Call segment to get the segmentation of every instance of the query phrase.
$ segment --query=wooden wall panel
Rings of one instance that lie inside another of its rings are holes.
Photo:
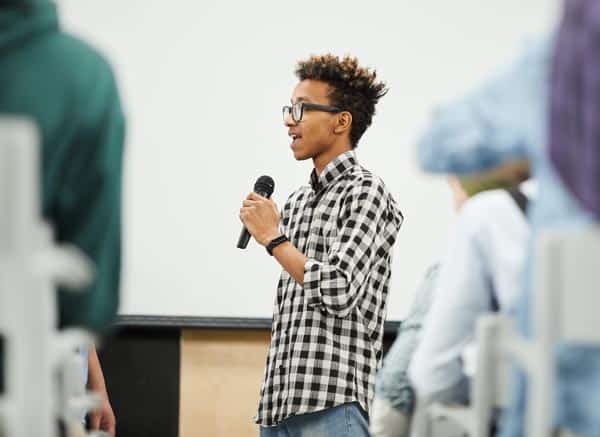
[[[258,436],[258,426],[251,421],[256,411],[270,337],[270,331],[208,330],[182,330],[181,340],[180,403],[179,437],[225,437]]]

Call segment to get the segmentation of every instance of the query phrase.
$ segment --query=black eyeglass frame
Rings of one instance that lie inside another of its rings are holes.
[[[309,110],[326,111],[324,112],[336,113],[343,112],[343,110],[335,106],[316,104],[317,103],[301,102],[297,102],[290,106],[286,105],[282,107],[282,112],[284,120],[288,112],[290,114],[294,122],[298,123],[302,120],[304,111],[305,109]],[[295,108],[300,108],[299,118],[295,116],[299,114],[294,114]]]

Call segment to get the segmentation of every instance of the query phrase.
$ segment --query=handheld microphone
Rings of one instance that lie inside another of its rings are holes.
[[[264,197],[269,198],[273,193],[275,184],[273,179],[269,176],[264,175],[258,178],[254,186],[254,192]],[[250,234],[244,225],[240,234],[237,245],[237,248],[244,249],[246,248],[250,239]]]

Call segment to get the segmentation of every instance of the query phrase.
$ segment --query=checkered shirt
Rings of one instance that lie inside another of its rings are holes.
[[[317,411],[357,400],[367,412],[373,395],[375,375],[382,358],[383,327],[391,268],[392,247],[404,218],[381,180],[359,165],[354,152],[350,151],[340,155],[327,165],[318,178],[313,170],[309,186],[301,187],[289,197],[281,213],[281,230],[308,259],[304,267],[304,286],[299,285],[284,269],[280,276],[275,303],[270,346],[258,410],[255,421],[264,426],[276,425],[291,415]]]

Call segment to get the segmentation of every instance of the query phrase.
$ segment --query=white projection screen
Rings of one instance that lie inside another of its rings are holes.
[[[58,0],[63,28],[88,40],[110,60],[117,76],[128,121],[124,202],[124,252],[120,315],[135,315],[255,318],[271,317],[280,266],[253,241],[245,251],[235,248],[240,229],[239,206],[259,175],[270,174],[276,182],[274,198],[280,206],[294,189],[308,181],[312,162],[295,162],[289,147],[289,139],[281,119],[281,106],[288,103],[296,80],[293,73],[296,61],[315,53],[354,54],[364,64],[376,69],[391,90],[380,102],[373,122],[357,149],[360,162],[382,178],[398,202],[406,219],[396,244],[387,319],[395,322],[404,318],[425,269],[442,255],[454,213],[445,179],[421,173],[415,161],[415,138],[437,104],[464,92],[514,56],[528,39],[552,30],[560,8],[556,0],[468,0],[327,1],[307,0],[302,2],[213,0],[164,2],[156,0]]]

